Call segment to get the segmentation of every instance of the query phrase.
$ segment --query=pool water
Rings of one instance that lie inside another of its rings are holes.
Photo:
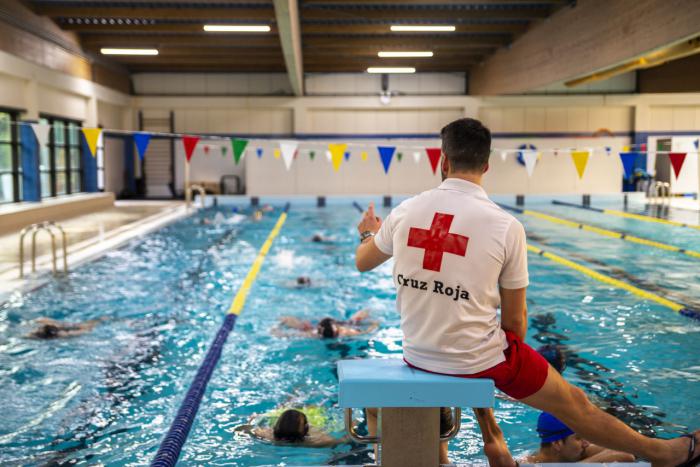
[[[0,396],[3,422],[0,426],[0,465],[78,464],[143,465],[153,457],[237,289],[281,211],[277,209],[258,222],[232,213],[230,205],[200,212],[88,264],[34,292],[14,296],[0,307]],[[366,446],[344,445],[331,449],[281,447],[264,443],[236,430],[253,416],[283,406],[319,405],[326,409],[327,430],[342,435],[342,412],[337,407],[336,361],[341,358],[401,357],[401,337],[389,262],[373,272],[361,274],[354,269],[357,213],[349,200],[335,200],[325,209],[296,201],[253,286],[244,311],[226,345],[180,459],[182,465],[287,465],[360,464],[371,461]],[[535,255],[529,255],[531,282],[529,290],[530,344],[557,343],[568,346],[567,379],[585,389],[598,404],[647,434],[668,438],[698,426],[700,407],[697,389],[700,378],[700,323],[601,283]],[[681,302],[700,303],[700,270],[695,259],[521,216],[533,244],[579,262],[607,274],[644,284]],[[278,336],[271,332],[281,316],[289,315],[312,320],[327,316],[345,318],[366,307],[382,326],[372,334],[332,341]],[[527,207],[700,251],[700,231],[618,218],[537,201]],[[513,453],[520,454],[538,447],[534,425],[538,412],[506,399],[497,399],[496,414]],[[41,341],[24,338],[40,316],[73,322],[104,319],[92,332],[70,339]],[[480,436],[474,417],[465,410],[460,434],[451,444],[452,461],[483,461]],[[300,289],[293,287],[297,276],[310,276],[313,287]],[[202,218],[213,219],[219,211],[227,222],[203,225]],[[315,232],[333,239],[325,244],[308,241]]]

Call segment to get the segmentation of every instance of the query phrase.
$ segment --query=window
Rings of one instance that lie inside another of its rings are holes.
[[[21,188],[21,168],[19,152],[19,129],[17,123],[17,112],[0,109],[0,203],[16,202],[21,200],[22,195]]]
[[[68,120],[50,117],[42,117],[41,122],[52,126],[48,146],[40,148],[40,164],[41,194],[42,198],[66,194],[76,193],[82,191],[82,153],[80,137],[81,130],[80,123]]]

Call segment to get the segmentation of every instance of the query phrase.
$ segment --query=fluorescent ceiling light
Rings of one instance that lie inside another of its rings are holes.
[[[420,58],[433,57],[433,51],[380,51],[378,53],[378,57],[385,58]]]
[[[454,32],[457,28],[453,25],[391,25],[391,32]]]
[[[148,49],[126,48],[101,48],[101,54],[108,55],[158,55],[158,49]]]
[[[204,31],[211,32],[270,32],[271,29],[269,25],[218,25],[208,24],[204,26]]]
[[[399,73],[415,73],[415,68],[411,67],[371,67],[366,69],[368,73],[386,74]]]

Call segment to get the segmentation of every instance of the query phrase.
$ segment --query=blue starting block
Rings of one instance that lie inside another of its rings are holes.
[[[394,407],[476,407],[481,408],[494,407],[494,382],[489,379],[468,379],[435,374],[413,369],[400,359],[365,359],[363,360],[343,360],[338,362],[339,392],[339,404],[341,408]]]
[[[361,443],[381,443],[381,466],[390,467],[420,466],[424,467],[437,466],[439,462],[439,443],[450,439],[458,433],[461,416],[461,407],[485,408],[494,406],[494,382],[488,379],[468,379],[434,374],[413,369],[399,359],[366,359],[362,360],[344,360],[338,362],[339,389],[339,406],[345,410],[345,425],[350,437]],[[378,408],[381,420],[381,436],[374,435],[364,436],[356,434],[352,412],[353,408]],[[454,428],[447,434],[440,436],[440,407],[455,407]]]

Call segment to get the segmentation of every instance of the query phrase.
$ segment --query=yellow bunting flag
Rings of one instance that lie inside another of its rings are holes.
[[[279,148],[275,148],[273,152],[273,155],[275,159],[279,159],[281,155],[281,150]]]
[[[582,178],[586,168],[589,159],[590,153],[589,151],[572,151],[571,154],[572,159],[577,171],[578,175],[580,179]]]
[[[342,162],[345,153],[348,145],[346,144],[329,144],[328,147],[331,154],[331,160],[333,165],[334,171],[338,171]]]
[[[82,131],[87,142],[90,152],[93,157],[96,157],[96,153],[97,145],[102,129],[100,128],[83,128]]]
[[[368,157],[368,155],[367,151],[362,151],[361,154],[361,159],[362,161],[366,161]]]

